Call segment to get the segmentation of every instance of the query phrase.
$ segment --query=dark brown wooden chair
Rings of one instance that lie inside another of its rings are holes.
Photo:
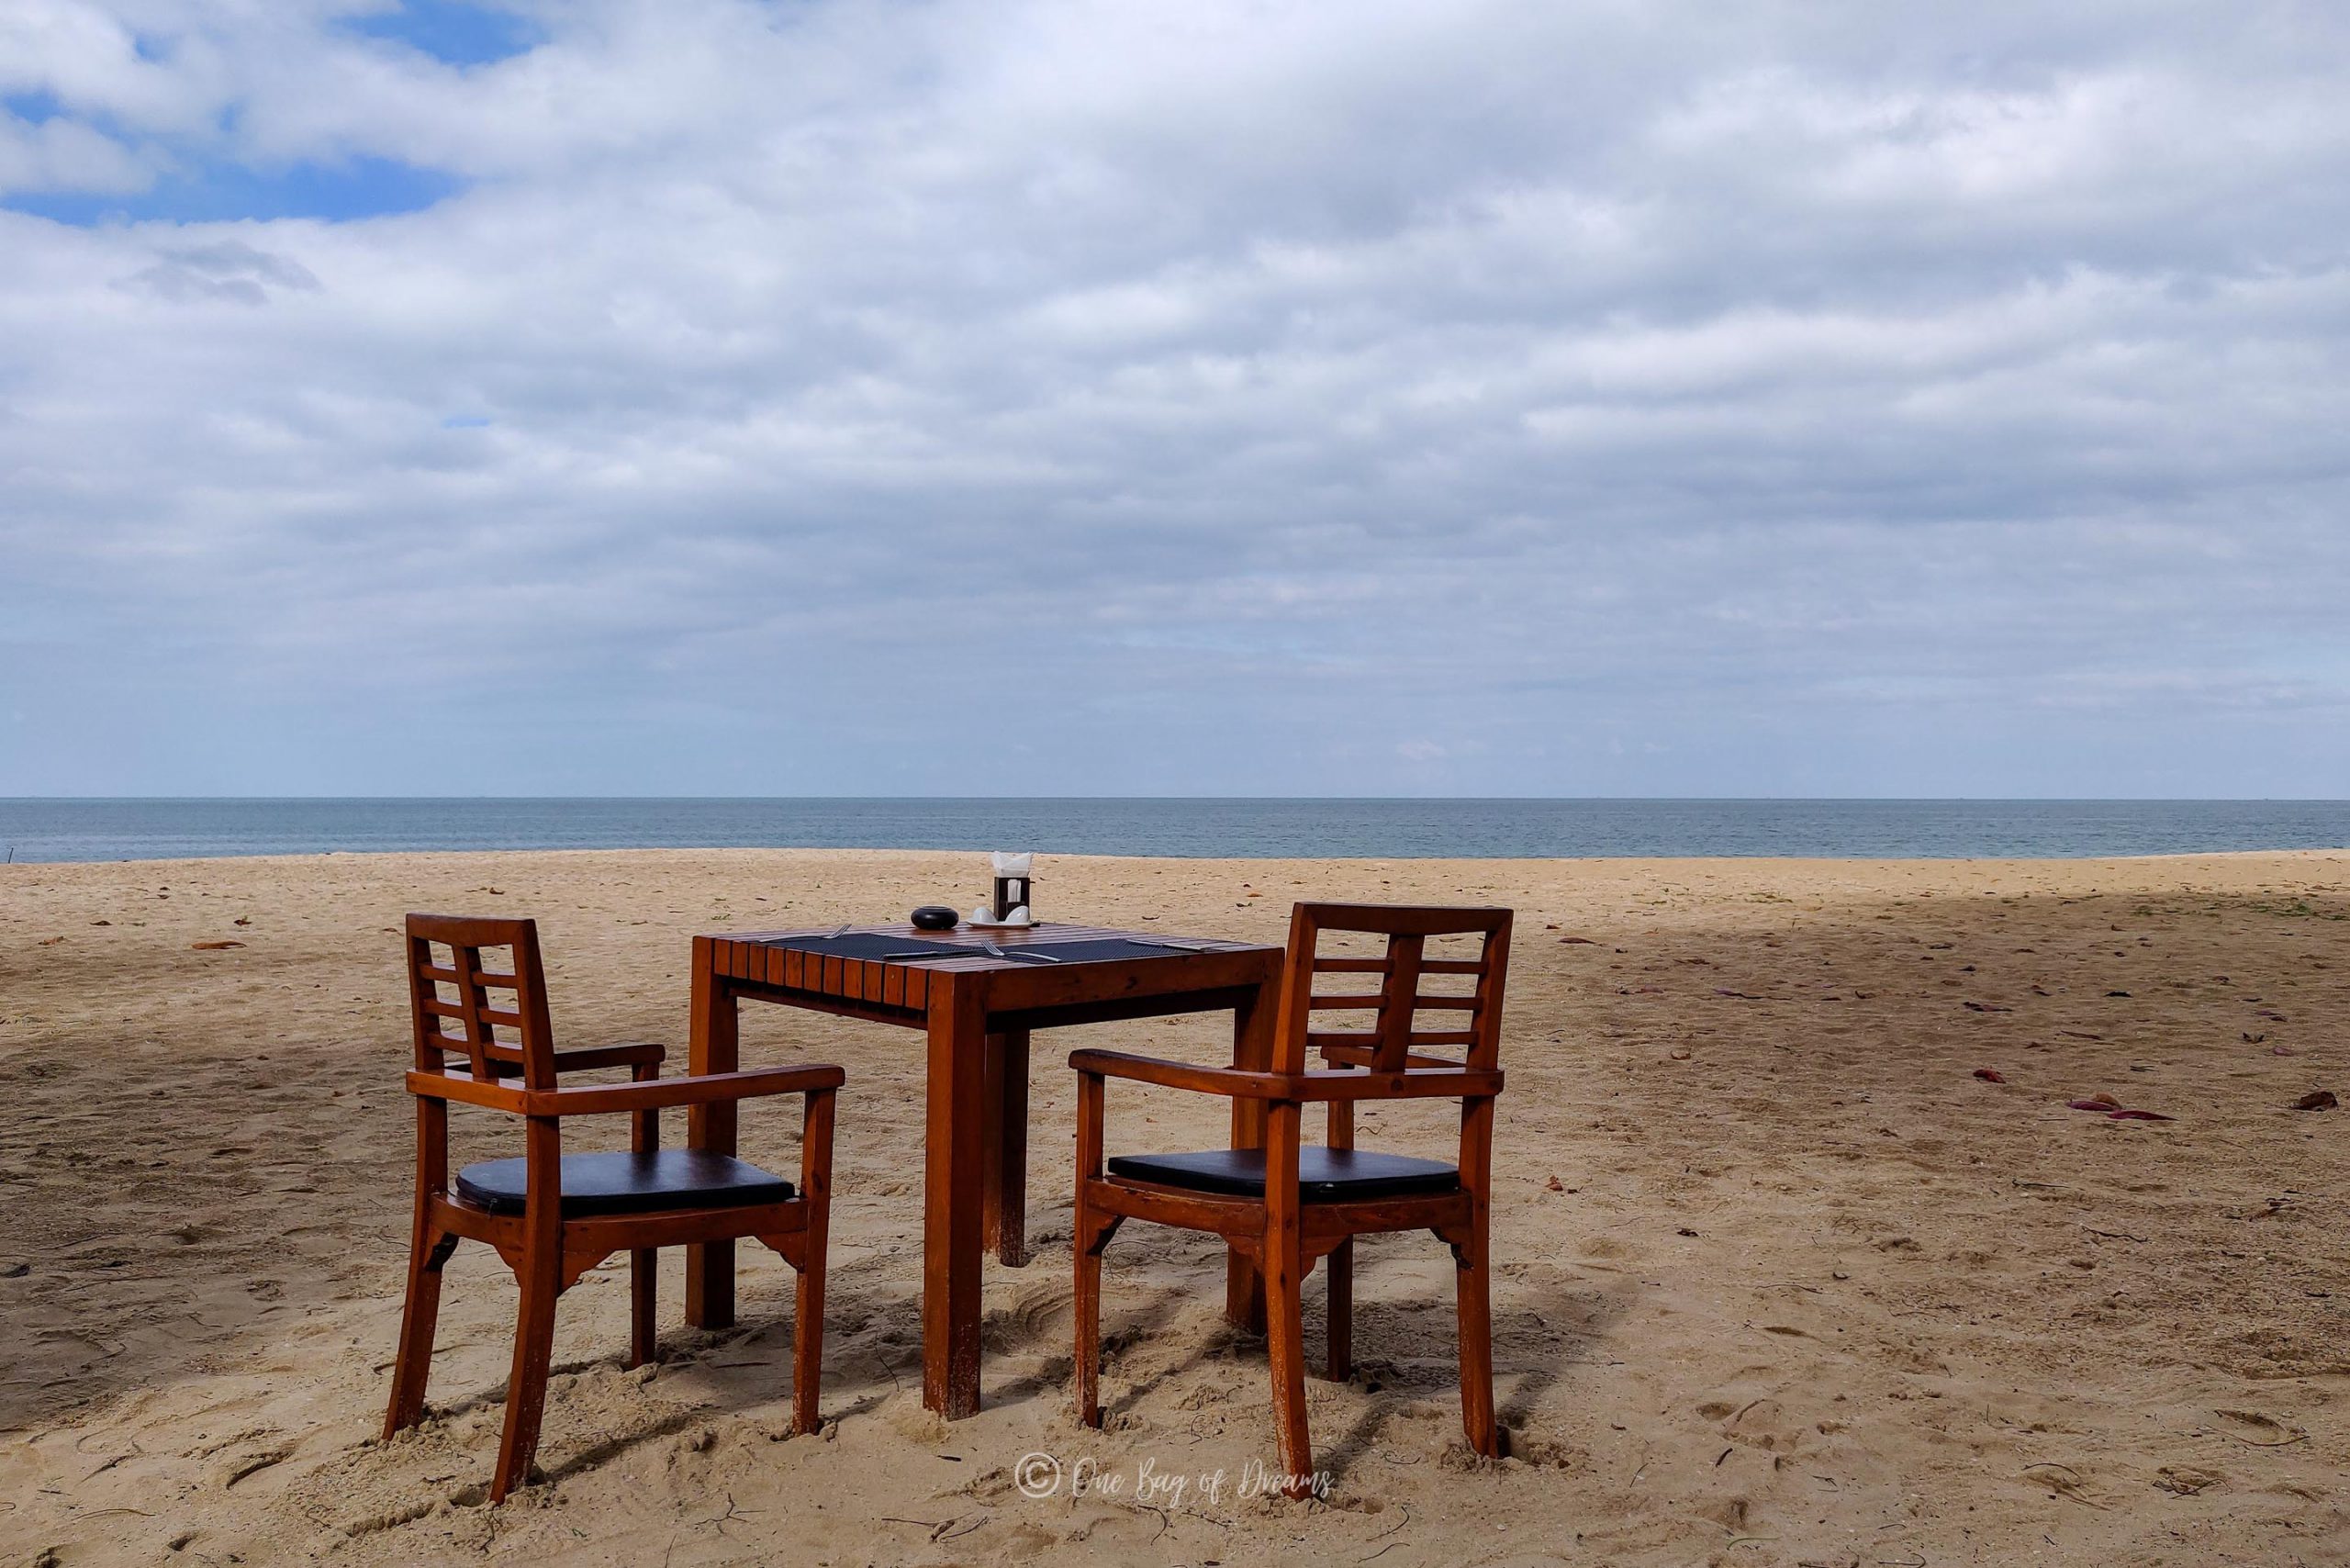
[[[1198,1066],[1113,1050],[1080,1049],[1069,1058],[1080,1075],[1075,1227],[1077,1401],[1081,1420],[1099,1426],[1099,1306],[1103,1248],[1127,1217],[1215,1232],[1256,1260],[1261,1279],[1281,1459],[1292,1496],[1310,1489],[1312,1464],[1303,1382],[1301,1281],[1317,1260],[1329,1259],[1327,1375],[1343,1380],[1351,1369],[1351,1238],[1359,1234],[1427,1228],[1450,1246],[1455,1260],[1463,1421],[1470,1444],[1485,1456],[1498,1454],[1491,1369],[1488,1236],[1494,1103],[1504,1083],[1497,1061],[1512,912],[1299,903],[1293,911],[1281,1007],[1270,1070]],[[1233,1148],[1196,1153],[1125,1156],[1103,1160],[1104,1080],[1113,1078],[1233,1098]],[[1457,1096],[1462,1107],[1458,1164],[1375,1153],[1355,1148],[1353,1114],[1358,1102]],[[1385,936],[1382,956],[1319,956],[1324,932]],[[1312,1014],[1331,1009],[1374,1014],[1369,1032],[1315,1031]],[[1302,1110],[1315,1102],[1327,1103],[1326,1145],[1302,1145]],[[1474,958],[1429,956],[1429,938],[1467,935],[1480,938]],[[1315,995],[1314,976],[1326,973],[1369,977],[1340,994]],[[1421,982],[1427,976],[1474,976],[1469,991],[1427,995]],[[1446,1014],[1436,1028],[1416,1026],[1419,1012]],[[1332,1066],[1308,1071],[1309,1048]],[[1432,1054],[1446,1047],[1464,1048],[1458,1059]]]
[[[416,1060],[406,1080],[418,1109],[418,1180],[408,1289],[385,1432],[387,1437],[422,1417],[443,1268],[460,1238],[489,1243],[519,1275],[521,1297],[503,1434],[489,1500],[498,1502],[530,1476],[548,1376],[556,1299],[588,1270],[620,1250],[632,1254],[631,1367],[654,1359],[656,1249],[749,1236],[778,1252],[798,1270],[794,1362],[795,1428],[816,1430],[834,1092],[845,1076],[838,1066],[816,1065],[660,1080],[661,1047],[643,1044],[565,1051],[554,1049],[535,922],[409,914],[407,933]],[[711,1105],[782,1093],[805,1095],[800,1186],[739,1159],[704,1151],[659,1148],[658,1116],[664,1107]],[[525,1117],[525,1155],[464,1166],[450,1187],[447,1108],[453,1100]],[[563,1153],[562,1118],[610,1113],[632,1115],[630,1152]],[[565,1070],[628,1067],[632,1082],[559,1085]],[[509,968],[499,971],[483,964],[484,948],[510,950]],[[490,991],[511,993],[511,1006],[493,1006]]]

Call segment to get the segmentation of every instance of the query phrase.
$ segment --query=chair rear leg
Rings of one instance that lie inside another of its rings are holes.
[[[422,1417],[433,1349],[444,1264],[455,1247],[457,1237],[432,1232],[420,1212],[412,1237],[410,1261],[391,1394],[384,1431],[386,1439],[418,1422]]]
[[[1233,1327],[1247,1334],[1264,1334],[1267,1327],[1264,1275],[1254,1260],[1236,1249],[1228,1252],[1225,1316]]]
[[[631,1342],[628,1364],[632,1369],[657,1360],[657,1249],[646,1249],[631,1251]],[[659,1110],[650,1109],[635,1113],[632,1118],[631,1149],[637,1154],[651,1154],[658,1149],[660,1143]],[[631,1071],[632,1081],[643,1083],[658,1081],[658,1062],[637,1063]]]
[[[1346,1382],[1351,1371],[1353,1238],[1348,1237],[1327,1254],[1327,1324],[1325,1374],[1332,1382]],[[1355,1146],[1354,1106],[1349,1101],[1333,1100],[1328,1104],[1326,1146],[1333,1149],[1352,1149]]]
[[[657,1249],[643,1248],[631,1252],[631,1340],[628,1364],[632,1369],[657,1360]]]
[[[489,1495],[491,1504],[500,1503],[515,1487],[527,1483],[538,1442],[550,1366],[556,1303],[560,1291],[562,1257],[559,1240],[552,1249],[532,1249],[523,1265],[517,1333],[498,1463]]]
[[[1459,1352],[1464,1431],[1472,1449],[1483,1456],[1498,1458],[1500,1451],[1493,1387],[1489,1286],[1489,1224],[1482,1208],[1466,1232],[1464,1240],[1454,1244],[1460,1343]]]
[[[1328,1381],[1345,1382],[1351,1373],[1352,1315],[1352,1271],[1353,1241],[1351,1238],[1338,1244],[1327,1257],[1327,1326],[1325,1372]]]
[[[1124,1216],[1096,1213],[1086,1203],[1080,1184],[1073,1229],[1075,1263],[1074,1363],[1078,1412],[1082,1424],[1098,1428],[1102,1420],[1099,1399],[1099,1378],[1101,1361],[1100,1310],[1104,1251],[1124,1222]]]
[[[1264,1249],[1264,1292],[1274,1412],[1281,1460],[1287,1480],[1283,1489],[1290,1497],[1303,1496],[1309,1489],[1313,1466],[1304,1394],[1304,1361],[1302,1329],[1302,1265],[1293,1231],[1284,1240],[1270,1229]]]

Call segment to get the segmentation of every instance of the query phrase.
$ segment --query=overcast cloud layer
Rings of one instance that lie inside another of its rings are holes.
[[[0,27],[0,792],[2349,794],[2350,11],[2330,5],[1699,6],[1606,4],[553,4],[510,14],[307,1],[7,0]]]

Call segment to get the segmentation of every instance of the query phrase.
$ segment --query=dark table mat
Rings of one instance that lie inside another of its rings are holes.
[[[792,949],[825,956],[872,961],[888,958],[932,959],[980,956],[977,949],[961,945],[888,934],[851,933],[829,939],[820,934],[765,939],[761,945],[778,949]]]
[[[1025,944],[1002,943],[1007,953],[1016,956],[1024,948],[1049,955],[1064,963],[1171,957],[1189,954],[1194,950],[1163,946],[1152,942],[1122,938],[1091,938],[1062,942],[1039,942]]]
[[[762,946],[867,961],[889,959],[921,961],[959,958],[992,957],[970,942],[947,942],[885,934],[850,933],[834,939],[816,935],[764,939]],[[998,942],[1016,963],[1024,950],[1047,954],[1063,963],[1171,957],[1192,950],[1127,938],[1089,938],[1065,942],[1034,941]],[[1024,961],[1033,967],[1046,967],[1041,959],[1031,958]],[[997,940],[994,934],[985,934],[980,940]]]

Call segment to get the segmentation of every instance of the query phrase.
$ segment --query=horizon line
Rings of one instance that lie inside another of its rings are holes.
[[[798,802],[1021,802],[1438,803],[1640,803],[1742,804],[1763,803],[1971,804],[2199,804],[2221,803],[2331,805],[2350,804],[2350,797],[2123,795],[1488,795],[1468,794],[1363,795],[1126,794],[966,795],[962,794],[789,794],[763,795],[634,794],[304,794],[282,795],[217,794],[0,795],[0,804],[285,803],[308,802],[701,802],[711,803]]]

